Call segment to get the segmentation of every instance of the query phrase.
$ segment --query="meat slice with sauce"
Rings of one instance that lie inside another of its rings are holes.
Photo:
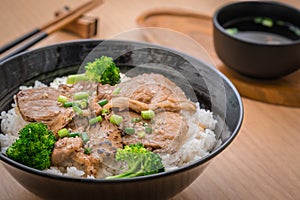
[[[72,108],[64,108],[57,100],[59,95],[67,95],[59,90],[53,88],[47,87],[41,87],[39,88],[29,89],[18,92],[15,98],[17,105],[18,110],[22,116],[24,120],[31,122],[41,122],[47,125],[49,129],[50,129],[55,133],[62,128],[72,121],[72,118],[76,115]]]
[[[107,90],[103,87],[98,87],[97,93],[100,100],[103,96],[105,90],[105,95],[108,100],[111,99],[110,103],[105,107],[108,109],[115,107],[121,110],[128,108],[138,113],[145,109],[160,110],[178,112],[183,109],[185,110],[194,111],[196,110],[195,104],[188,100],[185,95],[183,91],[174,83],[162,75],[156,74],[150,73],[152,74],[144,74],[137,76],[133,78],[116,86],[120,88],[120,92],[116,95],[113,94],[111,88]]]
[[[84,153],[83,142],[81,138],[79,137],[66,137],[57,141],[55,144],[52,155],[51,160],[53,166],[62,167],[69,167],[74,166],[78,169],[83,171],[88,175],[96,175],[98,171],[98,169],[100,165],[100,158],[96,156],[90,155],[88,155]]]
[[[140,118],[142,117],[138,114],[131,112],[129,114],[125,112],[120,114],[125,118],[125,127],[135,128],[135,134],[125,135],[123,138],[123,143],[126,145],[134,144],[140,142],[147,148],[154,151],[173,153],[177,151],[180,146],[182,140],[185,136],[188,130],[188,126],[186,122],[183,118],[179,113],[171,112],[158,112],[153,120],[143,120],[137,123],[132,123],[131,120],[133,118]],[[138,133],[145,131],[144,137],[140,137]],[[150,128],[151,131],[146,132],[146,127]]]
[[[52,165],[59,167],[67,167],[74,166],[79,169],[85,172],[85,176],[92,175],[99,178],[104,178],[98,176],[98,172],[100,168],[105,167],[105,165],[115,165],[115,154],[117,149],[123,147],[121,135],[121,132],[116,125],[114,125],[109,122],[105,120],[100,124],[100,123],[91,126],[87,133],[90,139],[84,144],[80,137],[71,138],[73,137],[65,137],[58,140],[55,144],[54,149],[52,155]],[[88,148],[92,150],[89,154],[85,154],[84,151]]]

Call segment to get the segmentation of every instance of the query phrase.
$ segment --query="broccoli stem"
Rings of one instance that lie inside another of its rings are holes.
[[[125,172],[114,176],[109,176],[105,178],[107,179],[114,179],[123,178],[136,177],[131,175],[137,174],[134,172],[138,170],[139,170],[140,164],[140,162],[138,162],[134,164],[132,163],[134,165],[131,165],[133,166],[129,165],[129,170]]]

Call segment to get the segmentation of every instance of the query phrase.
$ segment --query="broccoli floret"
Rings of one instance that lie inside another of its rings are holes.
[[[19,138],[7,149],[6,153],[8,157],[18,162],[30,167],[41,170],[48,168],[51,164],[51,156],[56,140],[56,138],[52,131],[48,130],[47,125],[42,123],[34,122],[35,123],[30,123],[20,130],[19,134]]]
[[[120,82],[120,71],[118,67],[116,66],[111,57],[103,56],[99,59],[99,58],[92,62],[87,63],[85,67],[86,70],[85,75],[91,80],[102,83],[103,84],[107,84],[114,85]]]
[[[126,145],[123,149],[118,149],[116,155],[116,160],[119,161],[126,162],[127,164],[127,169],[128,170],[123,173],[113,176],[106,177],[106,180],[107,179],[129,178],[148,175],[157,173],[165,171],[165,169],[163,165],[161,157],[159,155],[152,152],[146,149],[141,143],[137,143],[137,144]]]

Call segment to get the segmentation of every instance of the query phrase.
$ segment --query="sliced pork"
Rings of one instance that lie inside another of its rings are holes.
[[[72,108],[64,108],[57,100],[59,95],[66,95],[66,93],[56,89],[48,87],[41,87],[39,88],[29,89],[25,90],[21,90],[16,96],[17,107],[24,120],[31,122],[42,122],[47,125],[49,129],[51,129],[55,134],[59,130],[64,127],[69,123],[70,123],[75,115],[75,113]]]

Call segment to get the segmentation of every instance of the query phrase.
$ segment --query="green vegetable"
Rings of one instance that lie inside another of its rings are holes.
[[[89,137],[87,133],[86,132],[82,132],[81,135],[82,141],[85,143],[89,141]]]
[[[152,152],[146,149],[141,143],[136,143],[138,144],[132,144],[128,146],[125,146],[124,149],[118,149],[116,155],[116,159],[117,161],[126,162],[127,164],[127,170],[123,173],[113,176],[106,177],[106,179],[130,178],[135,177],[149,175],[165,171],[165,169],[163,165],[161,157],[159,155]]]
[[[118,67],[116,66],[111,57],[103,56],[101,58],[96,59],[92,62],[87,63],[85,67],[86,70],[85,75],[91,80],[102,83],[103,84],[107,84],[114,85],[120,82],[120,71]]]
[[[131,135],[135,133],[135,129],[134,128],[126,127],[124,130],[125,133],[129,135]]]
[[[107,104],[108,102],[108,100],[107,99],[103,99],[103,100],[98,101],[98,104],[101,106],[103,106]]]
[[[71,107],[75,106],[85,109],[83,108],[87,108],[88,104],[86,101],[82,100],[81,101],[71,102],[67,102],[63,103],[63,106],[66,107]]]
[[[146,132],[145,131],[141,131],[137,133],[138,138],[144,138],[146,136]]]
[[[83,112],[80,107],[79,107],[75,105],[74,104],[73,109],[76,113],[76,114],[81,115],[83,114]]]
[[[116,95],[117,93],[118,95],[121,89],[120,87],[116,87],[112,93],[112,94]]]
[[[84,149],[84,154],[90,155],[92,152],[92,148],[90,147]]]
[[[155,116],[155,114],[153,110],[147,110],[145,111],[141,111],[141,115],[143,119],[149,120],[154,118]]]
[[[75,93],[73,97],[75,99],[73,100],[78,100],[87,99],[89,96],[90,95],[86,92],[79,92]]]
[[[226,32],[231,35],[234,35],[238,33],[238,29],[236,28],[230,28],[226,29]]]
[[[145,127],[145,132],[148,134],[152,133],[153,130],[152,127]]]
[[[68,101],[67,97],[62,95],[60,95],[59,94],[58,99],[57,101],[61,103],[64,103]]]
[[[123,120],[122,116],[117,115],[113,114],[115,115],[111,115],[110,120],[111,123],[116,125],[120,125],[120,124]]]
[[[273,20],[270,18],[264,18],[262,22],[262,25],[269,27],[272,27],[273,25]]]
[[[58,136],[61,138],[68,136],[69,132],[66,128],[62,128],[64,129],[60,129],[58,132]]]
[[[73,75],[69,75],[67,78],[66,83],[69,84],[74,84],[81,81],[88,81],[89,79],[89,77],[84,74],[75,74]]]
[[[51,156],[54,146],[56,139],[55,135],[51,131],[47,129],[47,125],[41,123],[33,122],[35,123],[30,123],[20,130],[19,134],[19,138],[7,149],[6,153],[8,157],[18,162],[30,167],[41,170],[48,168],[51,164]]]
[[[102,117],[100,116],[96,116],[98,117],[92,118],[90,119],[89,122],[90,125],[96,124],[97,122],[101,122],[102,121]]]
[[[74,104],[74,102],[64,102],[63,105],[65,107],[72,107]]]
[[[104,115],[109,113],[110,112],[106,109],[102,109],[101,114]]]
[[[131,121],[133,123],[137,123],[141,121],[141,119],[139,118],[132,118]]]
[[[78,137],[76,136],[80,137],[81,135],[81,133],[77,132],[72,132],[70,133],[69,131],[68,136],[69,137]]]

